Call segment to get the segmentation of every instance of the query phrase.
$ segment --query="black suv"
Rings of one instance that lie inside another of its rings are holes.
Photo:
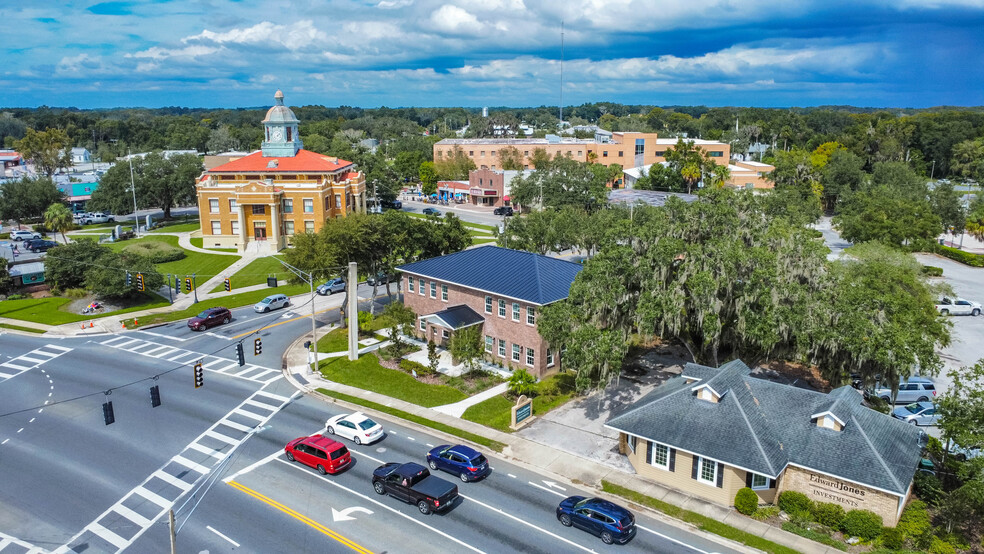
[[[187,323],[188,327],[194,331],[202,331],[220,324],[226,324],[231,321],[232,315],[229,309],[222,307],[213,307],[205,310],[196,316],[189,319]]]
[[[385,209],[389,209],[402,210],[402,202],[398,200],[388,201],[383,199],[380,203],[381,207]]]
[[[59,246],[59,243],[54,241],[43,239],[34,239],[25,242],[25,248],[35,253],[45,252],[51,248]]]
[[[498,207],[494,209],[493,214],[496,215],[510,216],[514,215],[513,207]]]

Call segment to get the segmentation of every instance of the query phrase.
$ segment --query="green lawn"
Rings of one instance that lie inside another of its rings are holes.
[[[264,284],[268,276],[275,276],[280,280],[286,280],[292,275],[282,264],[277,261],[282,256],[269,256],[256,259],[233,275],[231,277],[231,283],[233,290],[255,285]],[[221,284],[210,292],[224,291],[224,285]]]
[[[51,325],[58,325],[94,319],[93,315],[84,315],[67,311],[67,305],[74,299],[59,297],[46,297],[48,298],[7,300],[0,302],[0,317],[4,317]],[[160,307],[169,305],[167,299],[153,293],[141,293],[139,303],[129,308],[113,312],[100,313],[96,317],[129,313],[140,310]]]
[[[473,236],[472,241],[472,245],[492,244],[496,243],[496,239],[492,238],[482,239],[474,238]]]
[[[199,248],[203,248],[203,237],[191,237],[190,239],[190,243],[194,246]]]
[[[498,227],[486,225],[462,221],[463,226],[470,231],[478,232],[479,234],[488,235],[497,230]],[[423,214],[412,212],[402,212],[408,215],[420,219],[427,219],[430,217]],[[442,220],[445,211],[438,208],[442,213]]]
[[[167,233],[188,232],[195,231],[200,229],[200,222],[178,222],[180,223],[166,224],[162,227],[149,231],[152,233]]]
[[[556,374],[543,379],[537,386],[537,394],[533,398],[533,415],[540,416],[569,401],[574,394],[574,379],[572,374]],[[509,426],[511,422],[511,407],[515,405],[513,401],[508,400],[505,396],[499,395],[467,408],[461,418],[471,421],[505,432],[512,432]]]
[[[189,250],[185,250],[186,255],[183,259],[155,265],[159,273],[186,276],[197,274],[197,281],[200,283],[222,272],[228,266],[237,261],[238,257],[218,254],[207,254]],[[164,242],[179,248],[178,237],[165,235],[154,236],[111,243],[107,245],[112,249],[118,251],[134,243],[149,241]]]
[[[453,403],[467,398],[466,394],[449,386],[441,385],[429,385],[418,381],[408,374],[380,366],[378,358],[373,354],[369,353],[361,356],[357,361],[350,361],[344,356],[322,360],[319,364],[319,369],[325,378],[335,382],[374,392],[425,407],[430,407]]]
[[[317,344],[318,352],[328,353],[348,351],[348,332],[347,328],[340,327],[326,334],[319,339]],[[391,323],[390,318],[383,316],[376,316],[372,322],[371,331],[375,332],[388,327]]]
[[[204,300],[184,310],[144,316],[139,318],[141,325],[157,324],[189,318],[210,307],[222,306],[232,308],[254,304],[272,293],[280,293],[290,296],[302,293],[308,290],[306,285],[294,285],[247,292],[214,299]],[[128,326],[132,325],[132,318],[124,321]]]

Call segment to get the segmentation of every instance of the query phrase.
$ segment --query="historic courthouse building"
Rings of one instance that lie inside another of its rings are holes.
[[[261,150],[207,170],[199,179],[197,193],[204,247],[237,247],[240,251],[251,250],[275,252],[286,247],[292,235],[301,232],[317,232],[328,218],[342,217],[352,212],[365,213],[365,179],[352,162],[304,150],[298,131],[299,122],[291,109],[284,105],[282,92],[278,90],[275,96],[276,104],[268,111],[264,120],[264,139]]]

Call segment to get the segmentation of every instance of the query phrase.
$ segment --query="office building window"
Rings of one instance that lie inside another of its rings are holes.
[[[505,300],[499,298],[498,303],[498,313],[499,317],[504,318],[506,317],[506,304]]]
[[[221,235],[221,222],[219,221],[212,221],[211,224],[211,229],[212,235]]]
[[[506,355],[506,341],[502,339],[499,339],[498,344],[498,356],[504,358]]]
[[[288,236],[293,236],[295,233],[295,226],[294,221],[287,220],[286,222],[285,220],[285,234]]]
[[[234,219],[231,223],[231,231],[233,235],[238,235],[240,230],[239,221]]]
[[[432,281],[430,283],[430,297],[432,298],[436,298],[437,283]]]
[[[313,199],[303,199],[302,204],[303,202],[303,213],[314,213],[314,204]]]
[[[516,344],[512,344],[512,360],[516,362],[520,362],[520,346]]]
[[[293,213],[293,200],[291,199],[284,199],[283,202],[283,212],[286,213]]]
[[[531,325],[535,325],[535,310],[533,306],[527,306],[527,324]]]
[[[520,319],[520,305],[517,303],[513,303],[512,306],[512,320],[515,321],[519,321]]]
[[[305,228],[305,232],[314,233],[315,229],[314,221],[305,221],[304,224]]]
[[[493,302],[491,296],[486,296],[485,299],[485,313],[490,314],[492,313],[492,306]]]
[[[526,365],[530,366],[530,367],[534,366],[534,350],[531,348],[526,348]]]
[[[641,155],[644,153],[644,149],[645,139],[635,139],[635,155]]]
[[[415,281],[414,277],[410,276],[408,276],[408,289],[411,293],[415,292]]]
[[[718,158],[723,157],[723,151],[709,151],[708,154],[709,157],[716,157]]]
[[[485,338],[485,352],[491,353],[493,351],[494,341],[493,337],[486,335]]]
[[[448,289],[447,285],[443,284],[441,286],[441,298],[443,302],[447,302],[448,300]]]
[[[236,199],[231,199],[230,198],[229,203],[230,212],[234,213],[236,212],[238,208],[238,204]]]
[[[265,213],[265,205],[254,204],[253,206],[252,204],[252,214],[255,215],[264,215]]]
[[[217,199],[210,199],[209,201],[210,213],[219,213],[219,200]]]

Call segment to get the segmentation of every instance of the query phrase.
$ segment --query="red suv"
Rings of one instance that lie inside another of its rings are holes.
[[[304,464],[317,469],[321,474],[329,473],[334,474],[351,464],[351,456],[346,446],[339,442],[320,435],[297,438],[288,443],[285,448],[286,457],[291,461],[298,461]]]
[[[209,328],[217,325],[230,323],[232,315],[229,309],[222,307],[214,307],[205,310],[196,316],[189,319],[187,323],[188,327],[194,331],[203,331]]]

